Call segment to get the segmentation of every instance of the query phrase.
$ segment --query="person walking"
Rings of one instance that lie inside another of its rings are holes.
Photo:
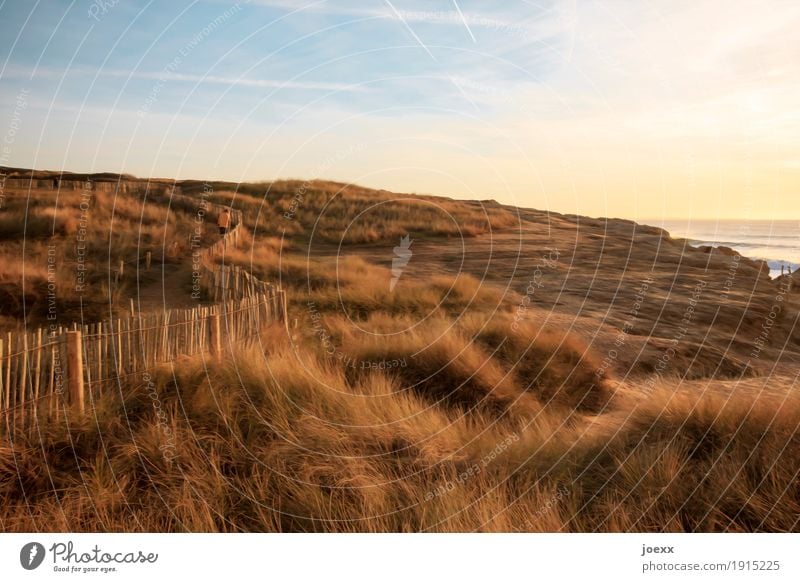
[[[229,209],[225,208],[223,212],[219,215],[217,223],[219,228],[220,235],[224,237],[227,233],[230,226],[231,217]]]

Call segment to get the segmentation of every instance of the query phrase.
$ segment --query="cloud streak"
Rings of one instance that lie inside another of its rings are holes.
[[[38,67],[36,70],[10,66],[3,77],[9,78],[40,79],[60,79],[64,77],[97,75],[108,77],[184,82],[200,84],[206,83],[238,87],[270,88],[315,91],[370,92],[372,88],[356,84],[329,82],[287,80],[221,76],[211,75],[188,74],[166,71],[128,71],[111,69],[98,71],[84,68],[58,69]]]

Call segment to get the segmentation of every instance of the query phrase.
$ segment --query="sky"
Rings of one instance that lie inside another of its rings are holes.
[[[434,194],[466,199],[485,199],[565,213],[632,218],[800,219],[800,1],[630,1],[315,0],[187,1],[103,0],[0,0],[0,165],[86,172],[127,172],[143,177],[215,179],[250,181],[290,178],[337,180],[400,192]]]

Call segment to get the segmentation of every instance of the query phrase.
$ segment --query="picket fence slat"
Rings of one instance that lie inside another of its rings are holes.
[[[78,395],[88,392],[90,407],[106,387],[183,356],[192,356],[204,353],[219,355],[237,343],[253,341],[264,324],[281,320],[288,327],[285,292],[273,284],[260,280],[238,265],[225,264],[226,251],[237,246],[242,218],[241,211],[232,211],[232,230],[221,240],[201,251],[201,292],[213,301],[212,305],[143,314],[131,304],[130,317],[116,318],[89,324],[54,327],[16,334],[9,332],[0,341],[0,415],[6,434],[19,427],[32,426],[43,416],[59,417],[68,405],[79,411],[83,409],[83,398]],[[221,257],[222,264],[214,264]],[[75,359],[75,349],[80,355]]]

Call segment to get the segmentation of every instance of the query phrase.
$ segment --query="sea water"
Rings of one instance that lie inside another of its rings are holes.
[[[686,219],[684,220],[650,220],[641,222],[663,228],[668,231],[673,238],[685,238],[694,246],[706,245],[713,246],[727,246],[737,251],[742,255],[749,258],[766,260],[769,264],[771,277],[781,275],[781,267],[791,268],[792,272],[800,267],[800,220],[702,220]]]

